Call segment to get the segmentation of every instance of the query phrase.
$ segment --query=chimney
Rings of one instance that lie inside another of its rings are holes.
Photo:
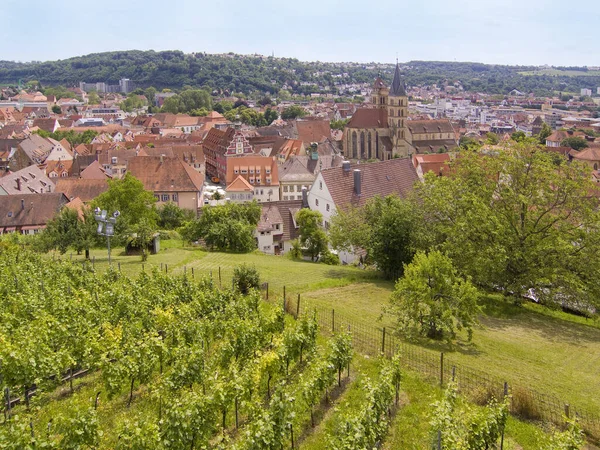
[[[303,186],[302,189],[302,207],[304,208],[308,208],[308,201],[307,194],[308,192],[306,186]]]
[[[25,208],[25,203],[23,199],[21,199],[21,210],[24,210]]]
[[[361,172],[358,168],[353,171],[354,175],[354,194],[358,196],[362,195],[361,194]]]
[[[17,177],[16,180],[17,187],[16,187],[20,192],[21,188],[21,181],[19,177]]]
[[[344,160],[342,163],[342,167],[344,172],[350,172],[350,161]]]

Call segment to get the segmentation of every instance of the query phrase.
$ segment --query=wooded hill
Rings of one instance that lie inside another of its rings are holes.
[[[55,61],[21,63],[10,61],[0,61],[0,84],[15,84],[19,81],[37,80],[46,85],[76,86],[80,81],[93,82],[101,81],[115,83],[122,78],[130,78],[140,87],[148,87],[180,89],[186,86],[209,88],[213,90],[250,93],[254,91],[276,93],[286,85],[294,93],[330,92],[337,94],[339,84],[370,82],[379,74],[390,83],[393,73],[393,64],[304,62],[291,58],[278,58],[252,55],[192,53],[186,54],[180,51],[145,51],[132,50],[92,54]],[[586,68],[577,68],[583,74],[578,76],[578,71],[553,71],[558,75],[549,75],[544,72],[536,72],[536,67],[492,65],[466,62],[440,62],[412,61],[402,65],[408,86],[460,82],[465,89],[493,94],[508,94],[513,88],[526,93],[533,92],[539,95],[546,95],[554,91],[578,92],[583,87],[594,88],[600,85],[600,76],[590,76]]]

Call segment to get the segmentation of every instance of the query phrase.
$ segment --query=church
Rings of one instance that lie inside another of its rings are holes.
[[[387,160],[397,157],[408,157],[418,153],[445,153],[458,146],[454,130],[449,120],[411,120],[408,116],[408,101],[405,84],[401,76],[399,66],[397,62],[391,88],[387,87],[381,78],[377,78],[374,84],[371,98],[373,107],[357,109],[345,128],[343,138],[343,147],[344,155],[347,159],[360,160]]]

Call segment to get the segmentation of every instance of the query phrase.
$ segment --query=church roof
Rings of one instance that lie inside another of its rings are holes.
[[[387,87],[381,77],[377,77],[377,78],[374,83],[374,89],[386,88]]]
[[[388,128],[388,120],[387,109],[381,108],[358,108],[347,125],[347,128]]]
[[[395,70],[393,81],[391,87],[390,96],[406,96],[405,83],[401,76],[399,66],[397,62]]]

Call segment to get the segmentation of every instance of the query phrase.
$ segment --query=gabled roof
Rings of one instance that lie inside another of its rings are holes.
[[[61,193],[45,193],[43,194],[36,194],[14,195],[0,196],[0,227],[44,226],[59,212],[62,206],[68,203],[68,198]]]
[[[384,197],[391,194],[396,194],[403,198],[411,191],[418,178],[416,171],[410,159],[404,158],[364,164],[352,164],[349,171],[344,171],[342,167],[323,170],[321,174],[337,208],[343,207],[350,204],[357,206],[362,206],[371,198],[377,196]],[[354,189],[354,169],[361,170],[361,196],[356,195]]]
[[[277,220],[281,219],[283,226],[283,233],[281,239],[283,241],[288,241],[297,238],[299,234],[298,228],[296,228],[295,215],[302,207],[302,200],[283,200],[285,201],[267,202],[261,203],[264,213],[267,209],[267,212],[272,211],[271,223],[278,223]],[[278,214],[273,210],[270,208],[276,208]]]
[[[295,122],[298,135],[298,139],[308,145],[313,142],[319,143],[331,137],[331,133],[330,122],[327,120],[299,120]]]
[[[412,120],[406,121],[406,125],[409,130],[414,134],[427,133],[427,134],[434,133],[454,133],[454,130],[449,120],[445,119],[440,119],[438,120]]]
[[[239,175],[226,187],[226,192],[253,192],[254,188],[243,176]]]
[[[36,193],[46,193],[55,191],[55,184],[46,176],[45,172],[36,165],[32,165],[23,169],[3,176],[0,180],[0,189],[4,190],[9,195],[16,195]]]
[[[105,180],[110,177],[104,170],[101,166],[98,160],[94,160],[79,174],[80,178],[91,180]]]
[[[586,161],[600,161],[600,148],[594,147],[589,147],[591,148],[586,148],[578,152],[576,151],[571,151],[570,154],[574,159]]]
[[[128,171],[143,183],[145,189],[153,192],[157,191],[164,192],[199,192],[203,189],[204,176],[192,168],[189,164],[185,163],[177,158],[143,156],[130,159],[128,165]]]
[[[263,187],[272,186],[279,186],[278,166],[275,158],[271,157],[255,156],[242,156],[230,158],[227,162],[226,184],[230,184],[238,175],[242,175],[245,179],[252,178],[260,178],[261,182],[254,185]],[[265,180],[268,178],[272,179],[270,183]],[[261,173],[256,173],[257,169]],[[267,169],[271,173],[266,173]],[[246,173],[242,173],[245,169]],[[254,173],[250,173],[251,169]]]
[[[64,193],[67,198],[70,199],[78,198],[85,202],[90,202],[104,192],[108,190],[109,186],[106,178],[104,179],[92,179],[70,178],[61,178],[57,180],[56,188],[56,192]]]
[[[388,116],[387,109],[383,108],[358,108],[348,123],[346,128],[357,128],[361,129],[366,128],[388,128]]]

